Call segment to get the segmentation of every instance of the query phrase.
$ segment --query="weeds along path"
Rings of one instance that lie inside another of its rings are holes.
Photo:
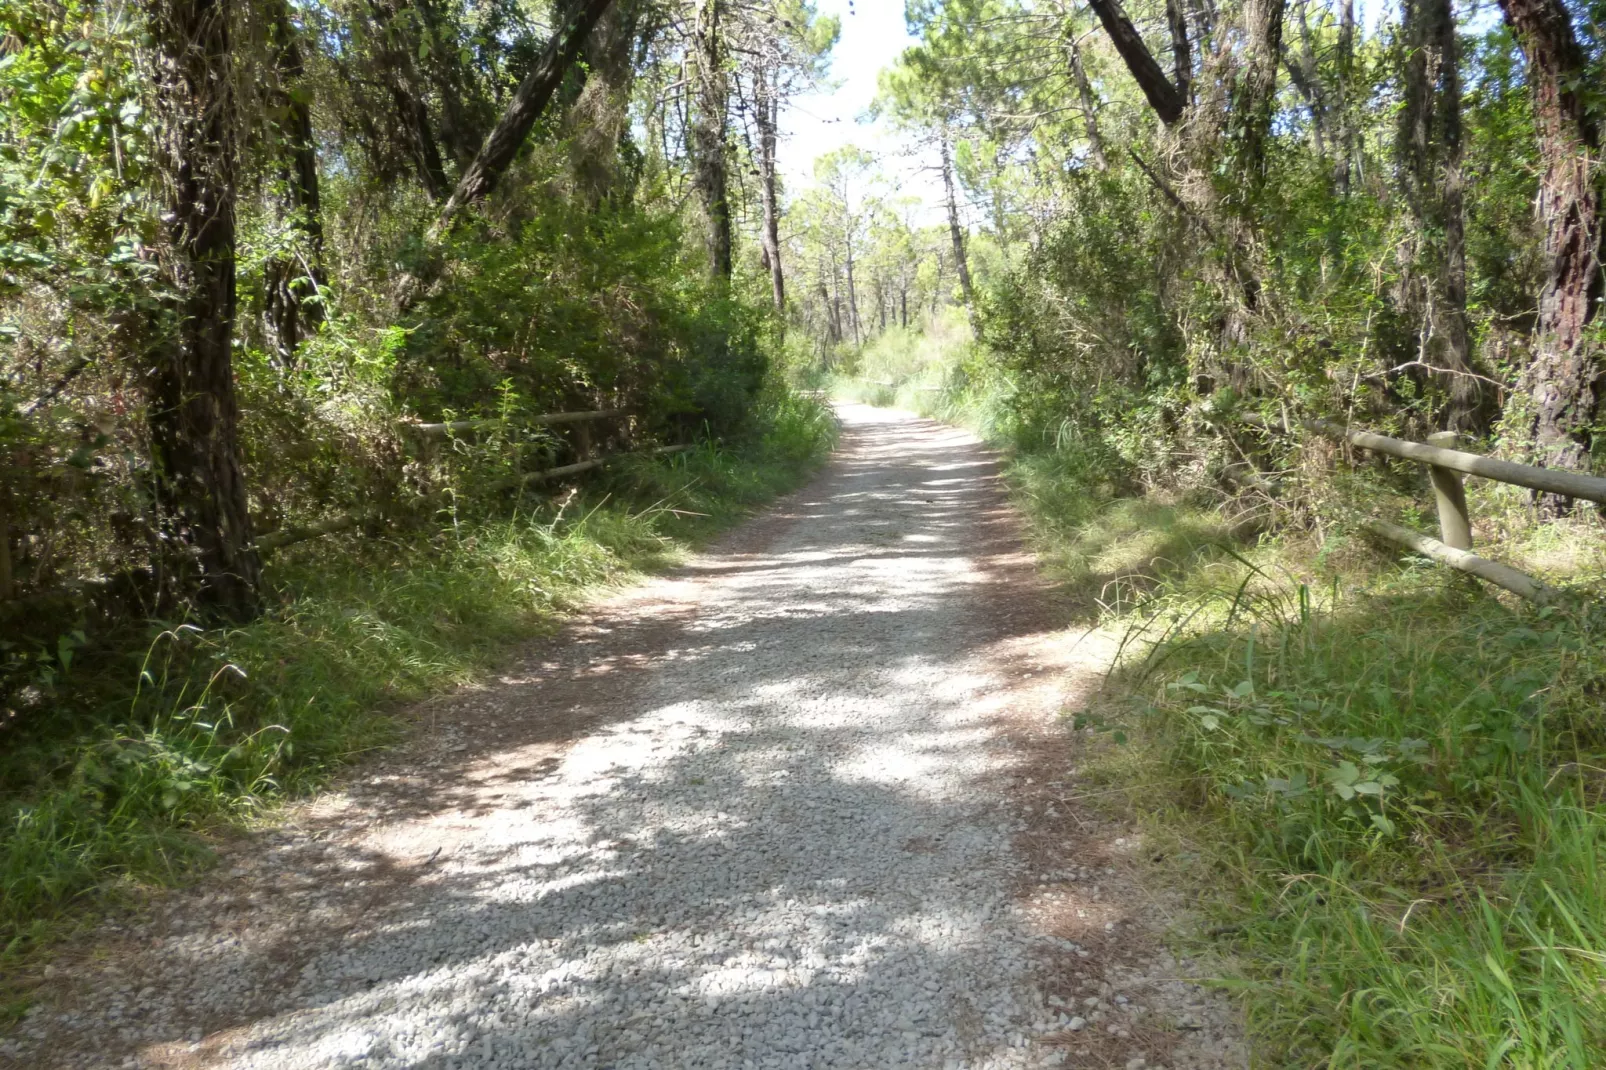
[[[363,769],[346,788],[302,810],[289,826],[227,849],[221,869],[200,888],[166,897],[148,919],[101,935],[100,955],[57,977],[44,1005],[3,1053],[37,1064],[330,1068],[1009,1067],[1242,1065],[1218,1007],[1175,978],[1186,969],[1156,949],[1137,895],[1120,894],[1120,843],[1066,804],[1070,749],[1054,715],[1109,654],[1097,639],[1063,632],[998,483],[995,459],[968,434],[904,414],[844,405],[844,448],[815,483],[676,572],[604,602],[498,682],[423,707],[415,742]]]

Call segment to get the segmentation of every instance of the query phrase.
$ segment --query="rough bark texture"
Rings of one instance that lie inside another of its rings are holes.
[[[729,79],[725,70],[721,22],[721,0],[700,0],[694,31],[694,70],[696,105],[690,132],[694,184],[703,212],[710,273],[716,279],[729,281],[733,270],[733,245],[731,216],[727,190],[728,176],[726,157],[727,112],[729,97]]]
[[[1109,166],[1103,138],[1098,122],[1098,103],[1082,60],[1081,51],[1074,30],[1067,29],[1066,37],[1069,66],[1083,112],[1085,128],[1089,144],[1089,154],[1098,170],[1107,171]]]
[[[860,315],[857,303],[857,284],[852,246],[851,242],[846,245],[845,254],[845,266],[848,301],[848,310],[856,346],[862,346],[863,339]]]
[[[153,479],[162,543],[158,570],[168,595],[193,596],[210,612],[240,620],[256,612],[259,574],[237,444],[238,414],[230,356],[235,312],[235,197],[236,153],[230,55],[231,0],[152,0],[150,21],[155,47],[155,107],[159,128],[157,154],[165,181],[167,244],[160,266],[174,299],[174,316],[167,322],[145,378],[153,461]]]
[[[297,346],[305,334],[316,330],[323,318],[322,304],[306,299],[316,296],[324,281],[321,263],[323,238],[317,152],[299,39],[286,3],[281,0],[271,10],[278,84],[274,94],[283,116],[280,126],[282,208],[300,237],[300,254],[275,257],[264,266],[264,328],[272,351],[281,368],[293,368]]]
[[[1416,265],[1409,298],[1422,316],[1420,358],[1426,365],[1447,369],[1440,377],[1450,399],[1444,419],[1448,429],[1482,432],[1486,426],[1482,383],[1471,375],[1471,346],[1466,310],[1466,264],[1464,232],[1460,75],[1456,25],[1450,0],[1404,0],[1400,41],[1406,50],[1402,67],[1404,89],[1397,146],[1401,184],[1416,222],[1413,255]]]
[[[637,39],[640,5],[629,0],[616,3],[600,17],[582,51],[588,73],[585,86],[566,117],[565,126],[571,146],[570,157],[576,188],[582,201],[594,210],[614,196],[619,178],[619,147],[627,128],[629,99],[634,80],[633,47]]]
[[[941,169],[944,184],[949,228],[959,282],[973,334],[980,338],[980,326],[975,315],[973,286],[965,249],[965,235],[960,223],[950,146],[945,136],[940,144]]]
[[[1285,47],[1284,61],[1291,79],[1311,114],[1311,139],[1313,151],[1319,156],[1325,157],[1335,140],[1329,129],[1330,117],[1318,59],[1313,44],[1306,3],[1302,0],[1296,8],[1299,33],[1299,47],[1297,55]]]
[[[1350,95],[1351,82],[1354,74],[1354,45],[1355,31],[1354,0],[1339,0],[1339,25],[1336,46],[1336,79],[1334,109],[1337,113],[1339,150],[1334,166],[1334,185],[1341,196],[1348,194],[1356,170],[1358,142],[1356,135]]]
[[[1187,97],[1170,81],[1117,0],[1089,0],[1113,44],[1155,112],[1165,125],[1174,125],[1183,117]]]
[[[754,111],[759,135],[760,190],[763,218],[761,232],[764,256],[770,274],[773,306],[777,312],[785,313],[785,285],[779,234],[779,213],[777,179],[777,150],[779,98],[772,83],[773,74],[761,69],[754,77],[755,99]]]
[[[1166,14],[1172,43],[1174,84],[1185,105],[1189,98],[1192,78],[1192,54],[1186,15],[1181,0],[1166,0]]]
[[[1590,74],[1567,8],[1560,0],[1502,0],[1501,7],[1528,60],[1528,77],[1543,164],[1537,211],[1545,229],[1546,276],[1539,301],[1533,361],[1522,382],[1527,397],[1526,432],[1536,464],[1579,470],[1586,467],[1600,384],[1599,352],[1585,337],[1601,291],[1602,234],[1599,193],[1591,169],[1599,138],[1579,93]],[[1564,508],[1566,503],[1551,496],[1540,503],[1550,513]]]
[[[498,121],[473,160],[467,165],[432,230],[432,238],[444,234],[464,208],[481,200],[494,189],[517,154],[602,15],[608,10],[613,0],[582,0],[553,34],[538,60],[520,83]]]
[[[432,0],[411,0],[419,13],[424,32],[430,41],[426,75],[435,88],[440,107],[439,140],[459,168],[467,165],[473,158],[484,136],[484,117],[474,115],[472,78],[460,57],[456,33],[450,22],[444,21]]]
[[[1239,203],[1246,208],[1256,202],[1265,177],[1265,145],[1270,133],[1275,101],[1277,73],[1281,65],[1283,20],[1285,0],[1245,0],[1242,11],[1245,45],[1242,70],[1234,97],[1230,124],[1237,162],[1242,169],[1244,194]]]

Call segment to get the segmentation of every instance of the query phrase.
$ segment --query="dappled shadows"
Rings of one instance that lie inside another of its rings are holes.
[[[1044,1013],[1026,973],[1034,949],[1011,912],[1016,822],[996,789],[1010,759],[995,726],[1023,698],[1011,668],[1018,645],[1050,629],[1053,614],[1000,493],[994,461],[970,436],[923,420],[849,408],[844,449],[821,479],[684,567],[594,609],[493,684],[423,708],[419,743],[374,765],[256,863],[284,875],[279,913],[245,901],[232,946],[176,939],[172,953],[189,955],[185,975],[166,979],[206,1036],[157,1022],[145,1058],[244,1067],[1036,1066],[1049,1055],[1016,1042]]]

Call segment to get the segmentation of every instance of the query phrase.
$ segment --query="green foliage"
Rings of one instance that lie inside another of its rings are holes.
[[[740,303],[720,297],[701,274],[680,266],[681,235],[673,220],[629,212],[600,215],[557,207],[525,222],[517,234],[492,240],[471,236],[459,238],[449,252],[451,276],[423,306],[398,358],[391,386],[397,402],[432,420],[441,413],[484,414],[494,410],[500,384],[508,383],[534,412],[603,405],[636,409],[673,423],[696,426],[706,419],[720,432],[734,427],[766,370],[761,320]]]
[[[724,447],[709,440],[694,451],[620,465],[597,490],[562,504],[540,500],[407,538],[327,540],[286,551],[271,572],[275,604],[261,620],[240,628],[203,630],[193,626],[102,636],[76,659],[69,648],[52,666],[53,716],[8,726],[0,776],[0,933],[7,942],[43,934],[52,918],[75,901],[127,882],[173,881],[205,857],[205,841],[194,834],[221,821],[249,819],[276,801],[316,786],[352,757],[392,739],[400,727],[389,715],[398,703],[475,678],[502,657],[511,643],[549,629],[590,590],[674,558],[687,541],[717,529],[810,475],[834,440],[835,422],[822,404],[775,389],[763,393],[745,434]]]
[[[1147,604],[1144,612],[1170,621],[1171,637],[1143,652],[1120,677],[1144,698],[1135,712],[1175,794],[1197,807],[1206,843],[1218,848],[1250,981],[1252,1020],[1269,1053],[1300,1063],[1318,1057],[1335,1065],[1492,1066],[1593,1066],[1606,1046],[1596,1009],[1606,952],[1606,901],[1599,895],[1597,857],[1606,827],[1595,769],[1603,754],[1596,689],[1606,662],[1601,618],[1593,609],[1515,614],[1491,599],[1419,586],[1322,599],[1305,583],[1242,569],[1206,597]]]
[[[1073,725],[1111,741],[1087,767],[1090,776],[1127,798],[1161,841],[1185,837],[1178,876],[1196,890],[1202,873],[1213,872],[1214,895],[1201,901],[1234,952],[1259,1057],[1269,1065],[1594,1067],[1606,1046],[1597,1011],[1606,959],[1606,901],[1599,893],[1599,854],[1606,825],[1598,772],[1606,763],[1598,693],[1606,672],[1606,619],[1589,599],[1552,610],[1514,609],[1426,567],[1389,568],[1338,536],[1317,547],[1297,537],[1248,548],[1213,513],[1155,497],[1114,497],[1076,457],[1047,452],[1015,461],[1014,482],[1048,566],[1075,593],[1096,599],[1096,616],[1122,636],[1120,660],[1104,696]]]

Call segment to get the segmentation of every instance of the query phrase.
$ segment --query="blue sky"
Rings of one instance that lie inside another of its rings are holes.
[[[868,150],[880,160],[883,170],[900,185],[900,192],[922,197],[930,214],[941,201],[940,182],[920,166],[936,162],[911,159],[907,146],[880,123],[868,125],[859,122],[876,94],[878,72],[893,63],[901,52],[916,41],[906,31],[903,0],[850,0],[818,0],[816,7],[822,15],[837,15],[841,20],[841,37],[833,53],[830,80],[817,91],[795,99],[782,121],[782,137],[778,152],[780,167],[790,192],[798,193],[812,184],[813,162],[820,155],[850,143]]]

